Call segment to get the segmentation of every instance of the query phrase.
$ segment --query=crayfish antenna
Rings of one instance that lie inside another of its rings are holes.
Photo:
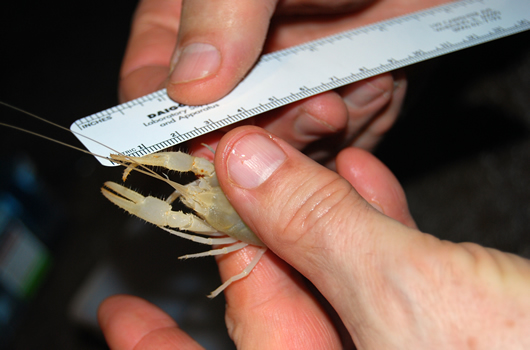
[[[214,154],[215,154],[215,150],[209,145],[205,143],[202,143],[200,144],[209,150]]]

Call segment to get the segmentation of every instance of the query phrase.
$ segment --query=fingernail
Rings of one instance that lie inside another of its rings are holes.
[[[286,159],[286,155],[280,147],[270,138],[260,134],[253,133],[245,136],[236,143],[230,153],[227,161],[228,175],[232,182],[244,188],[251,189],[257,187],[269,178],[274,172]]]
[[[208,76],[216,72],[219,68],[221,59],[220,52],[213,46],[209,44],[197,43],[193,43],[184,48],[176,58],[176,62],[173,62],[174,68],[170,76],[170,83],[174,84],[197,80]]]
[[[369,82],[368,82],[361,85],[348,95],[344,97],[345,102],[351,105],[352,107],[357,108],[365,107],[366,106],[379,97],[383,95],[386,91],[378,88]]]

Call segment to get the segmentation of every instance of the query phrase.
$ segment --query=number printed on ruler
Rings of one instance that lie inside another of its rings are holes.
[[[201,106],[188,106],[171,101],[164,89],[78,120],[72,124],[71,130],[77,133],[80,140],[91,152],[106,156],[110,153],[107,146],[120,153],[132,156],[140,156],[155,152],[242,120],[314,95],[373,76],[446,54],[494,40],[530,29],[530,0],[463,0],[432,8],[337,34],[304,44],[262,56],[251,72],[229,95],[214,103]],[[113,165],[110,161],[98,159],[103,165]]]

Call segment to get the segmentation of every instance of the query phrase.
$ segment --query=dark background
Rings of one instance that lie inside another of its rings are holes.
[[[376,153],[395,173],[405,188],[411,210],[421,230],[455,241],[471,241],[530,257],[530,186],[528,180],[530,173],[530,33],[525,33],[413,66],[409,71],[410,89],[403,115]],[[108,279],[116,283],[118,291],[126,291],[147,297],[174,314],[181,326],[199,338],[207,348],[228,349],[232,347],[225,331],[222,296],[212,301],[204,296],[220,283],[215,264],[212,258],[179,262],[175,257],[204,248],[166,234],[125,215],[100,195],[99,189],[104,180],[119,180],[119,170],[101,167],[92,157],[13,130],[0,128],[0,156],[2,171],[8,171],[10,165],[22,159],[35,166],[42,192],[28,207],[27,213],[37,224],[35,230],[47,244],[54,258],[52,268],[35,296],[22,304],[18,318],[11,323],[12,335],[8,349],[105,349],[106,345],[90,316],[80,317],[77,307],[81,292],[92,295],[86,285],[105,270]],[[54,2],[20,1],[3,6],[0,16],[1,100],[65,126],[77,119],[116,105],[118,74],[135,2],[94,0],[90,2]],[[0,105],[0,121],[18,125],[78,145],[74,137],[39,123]]]

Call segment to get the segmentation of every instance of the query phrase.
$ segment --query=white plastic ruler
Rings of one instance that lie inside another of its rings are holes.
[[[103,144],[126,155],[140,156],[155,152],[242,120],[290,103],[376,75],[449,53],[497,39],[530,29],[530,0],[465,0],[451,3],[377,23],[262,56],[257,64],[244,80],[228,95],[215,103],[201,106],[186,106],[177,103],[168,98],[166,91],[162,90],[78,120],[72,124],[71,130],[99,142],[95,143],[86,138],[78,136],[80,140],[92,153],[108,156],[111,152]],[[109,161],[99,159],[105,165],[114,165]]]

